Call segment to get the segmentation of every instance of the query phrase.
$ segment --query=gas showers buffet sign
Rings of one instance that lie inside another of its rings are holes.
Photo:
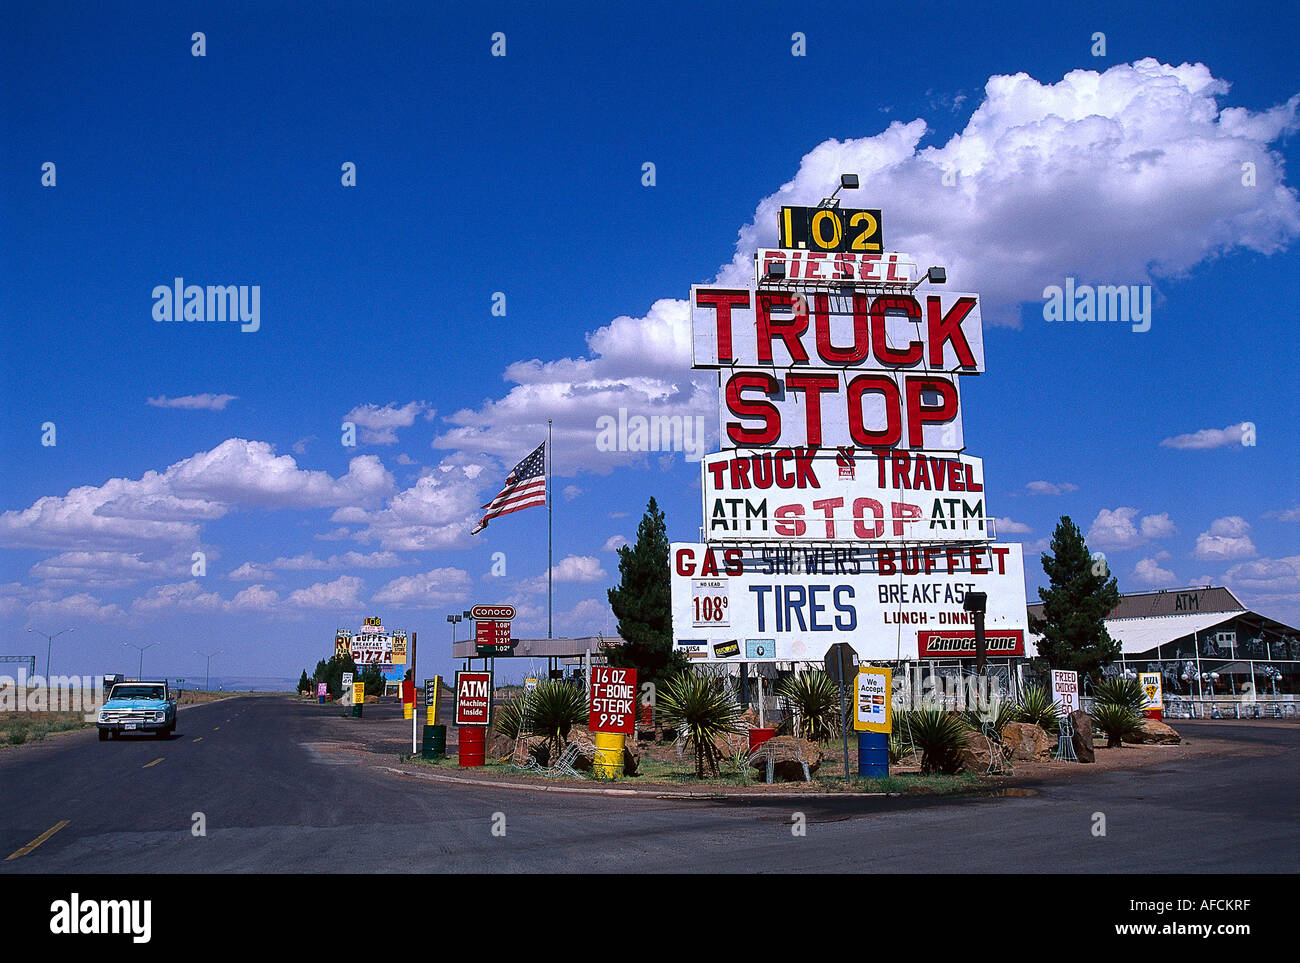
[[[987,592],[986,630],[1022,638],[1027,625],[1021,545],[1015,543],[965,546],[885,545],[808,546],[773,543],[763,547],[673,543],[671,549],[673,644],[689,659],[709,661],[819,661],[833,642],[848,641],[865,661],[917,659],[919,635],[970,634],[973,616],[962,608],[967,591]]]

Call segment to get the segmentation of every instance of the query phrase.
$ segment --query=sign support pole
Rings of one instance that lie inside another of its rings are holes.
[[[412,630],[410,646],[410,668],[413,693],[417,684],[416,665],[416,649],[417,633]],[[412,726],[411,730],[412,742],[412,755],[414,756],[418,751],[417,728],[418,724],[416,708],[413,702],[412,711]]]
[[[843,755],[846,787],[850,785],[850,775],[847,742],[847,726],[845,692],[845,680],[842,662],[840,666],[839,681],[841,712],[841,729],[843,749]]]
[[[547,462],[546,471],[546,501],[548,513],[548,639],[552,639],[553,607],[553,548],[552,535],[553,531],[552,516],[552,506],[553,500],[551,496],[553,460],[552,453],[552,420],[548,418],[548,435],[546,453]]]

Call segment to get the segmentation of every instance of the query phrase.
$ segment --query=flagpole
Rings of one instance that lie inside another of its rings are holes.
[[[546,484],[548,516],[548,639],[552,639],[553,599],[553,569],[552,552],[553,548],[552,535],[553,531],[552,520],[551,473],[552,464],[551,419],[548,419],[547,462]]]

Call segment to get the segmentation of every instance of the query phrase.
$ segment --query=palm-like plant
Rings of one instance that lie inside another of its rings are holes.
[[[1124,704],[1098,702],[1091,715],[1098,728],[1107,734],[1107,748],[1119,748],[1124,738],[1132,735],[1140,726],[1141,720],[1137,713]]]
[[[528,716],[528,693],[521,693],[495,709],[493,724],[495,730],[512,739],[518,739],[521,729],[526,727],[525,721]]]
[[[1094,691],[1096,704],[1112,704],[1126,707],[1136,714],[1140,712],[1145,702],[1145,695],[1139,681],[1134,678],[1113,677],[1098,683]]]
[[[586,722],[588,718],[588,709],[586,696],[582,689],[560,680],[546,680],[539,683],[533,691],[522,697],[520,709],[531,718],[533,730],[558,752],[563,745],[572,726]]]
[[[977,732],[985,732],[987,727],[988,734],[1000,743],[1002,732],[1006,725],[1020,719],[1019,709],[1014,703],[995,696],[995,700],[987,710],[970,709],[961,713],[961,721],[971,730]]]
[[[776,687],[776,694],[783,699],[789,717],[798,716],[800,729],[795,735],[813,741],[823,741],[835,736],[839,729],[840,695],[838,687],[823,670],[805,670],[784,679]]]
[[[1057,731],[1062,713],[1062,706],[1053,700],[1051,693],[1043,686],[1029,685],[1017,706],[1019,720],[1036,725],[1049,732]]]
[[[960,768],[960,752],[965,744],[968,728],[959,714],[943,709],[932,708],[909,710],[904,731],[909,731],[912,744],[921,751],[921,767],[923,773],[956,773]]]
[[[656,707],[666,725],[684,732],[694,747],[697,778],[703,779],[706,773],[715,776],[719,773],[718,764],[721,754],[714,741],[719,737],[740,731],[739,721],[743,710],[727,689],[716,680],[702,677],[687,669],[661,684],[656,694]]]

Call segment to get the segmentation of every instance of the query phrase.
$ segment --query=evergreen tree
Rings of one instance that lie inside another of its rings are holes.
[[[367,664],[357,679],[364,684],[366,695],[384,696],[386,689],[386,680],[377,664]]]
[[[1039,636],[1039,657],[1051,668],[1077,671],[1082,675],[1097,676],[1102,668],[1120,656],[1120,644],[1109,636],[1103,621],[1120,601],[1118,587],[1103,558],[1092,559],[1080,530],[1068,516],[1061,516],[1050,543],[1050,554],[1043,553],[1041,561],[1050,586],[1038,590],[1043,606],[1043,618],[1030,617],[1029,630]]]
[[[327,662],[323,663],[324,673],[318,680],[326,682],[327,690],[334,699],[341,699],[342,689],[342,676],[344,672],[353,672],[354,681],[359,679],[356,673],[356,665],[352,656],[348,654],[343,656],[332,656]],[[322,666],[317,666],[319,671]]]
[[[304,668],[301,675],[298,683],[297,690],[300,693],[304,691],[310,691],[312,687],[306,671]]]
[[[652,497],[638,528],[636,544],[619,548],[619,585],[607,591],[611,608],[618,620],[617,630],[624,643],[608,652],[609,663],[614,666],[637,668],[639,683],[654,682],[670,677],[686,667],[686,659],[672,648],[669,546],[664,516]]]

